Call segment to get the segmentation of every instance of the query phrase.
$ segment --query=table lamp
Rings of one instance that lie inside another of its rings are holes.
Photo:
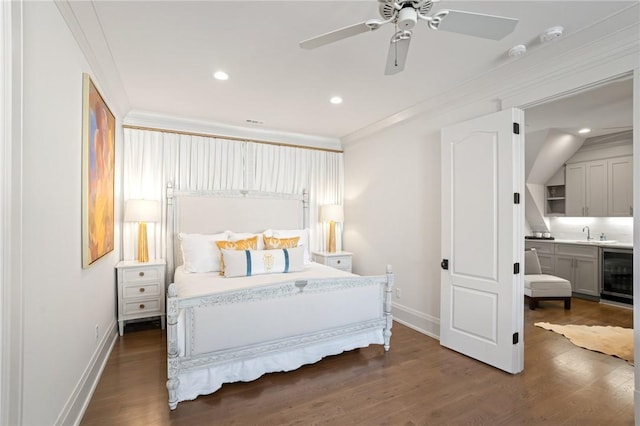
[[[147,222],[160,222],[160,202],[155,200],[131,199],[126,201],[125,206],[125,211],[124,220],[128,222],[139,222],[138,233],[138,249],[137,260],[140,262],[148,262],[149,258],[148,251]]]
[[[336,248],[335,225],[336,222],[343,222],[344,218],[343,205],[331,204],[321,206],[320,211],[320,220],[324,222],[329,222],[329,232],[328,251],[332,253],[336,252]]]

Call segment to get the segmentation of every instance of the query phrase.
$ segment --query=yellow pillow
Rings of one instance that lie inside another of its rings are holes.
[[[271,237],[263,236],[264,244],[266,250],[271,249],[278,249],[293,248],[297,247],[300,237],[282,238]]]
[[[220,250],[224,249],[231,250],[257,250],[257,242],[258,236],[256,236],[246,239],[234,241],[214,241]],[[222,254],[221,259],[221,264],[220,275],[224,275],[224,257]]]

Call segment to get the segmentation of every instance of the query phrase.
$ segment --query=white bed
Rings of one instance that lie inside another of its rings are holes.
[[[383,345],[385,350],[389,350],[392,323],[391,308],[391,291],[393,275],[389,266],[384,275],[363,277],[311,262],[305,264],[301,271],[279,274],[269,274],[235,278],[222,277],[218,272],[186,273],[184,266],[173,267],[182,263],[175,237],[180,232],[214,233],[227,229],[256,232],[267,229],[306,229],[306,197],[249,193],[178,194],[168,188],[168,217],[169,273],[175,277],[169,288],[167,303],[168,388],[170,409],[175,409],[179,402],[214,392],[225,383],[253,380],[268,372],[290,371],[328,356],[374,344]]]

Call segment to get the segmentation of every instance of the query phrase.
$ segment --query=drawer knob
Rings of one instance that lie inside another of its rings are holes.
[[[140,309],[144,309],[145,307],[145,305],[144,304],[140,304],[139,307]]]
[[[341,260],[337,260],[337,264],[340,264],[341,262]]]
[[[144,272],[142,270],[140,273],[139,271],[139,276],[142,277],[144,276]]]
[[[139,288],[139,292],[142,293],[146,292],[145,291],[145,288],[143,287],[141,288]]]

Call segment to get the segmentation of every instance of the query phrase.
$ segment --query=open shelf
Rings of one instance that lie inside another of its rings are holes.
[[[549,185],[545,187],[545,214],[548,216],[563,216],[565,213],[565,185]]]

